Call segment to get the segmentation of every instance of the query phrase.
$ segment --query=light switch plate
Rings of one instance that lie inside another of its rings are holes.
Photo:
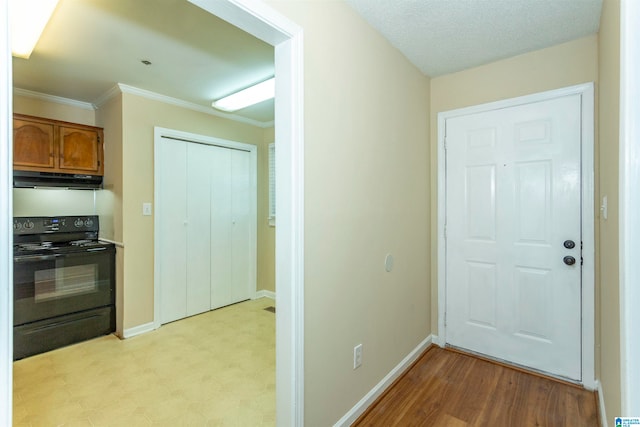
[[[143,216],[151,216],[152,214],[152,204],[150,203],[146,202],[142,204],[142,212]]]

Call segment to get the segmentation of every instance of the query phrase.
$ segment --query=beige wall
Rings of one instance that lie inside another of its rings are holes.
[[[273,6],[304,29],[305,209],[304,227],[305,251],[305,426],[332,426],[430,333],[429,247],[428,134],[429,104],[429,80],[343,2],[314,2],[270,1]],[[363,343],[363,365],[353,371],[353,347]],[[396,257],[393,272],[385,273],[384,260],[387,252]]]
[[[142,216],[142,202],[153,202],[154,192],[154,127],[156,126],[235,141],[259,145],[263,143],[264,129],[177,107],[124,92],[122,96],[122,229],[122,240],[124,244],[123,264],[124,295],[123,326],[125,330],[134,327],[146,324],[153,321],[154,281],[153,235],[154,227],[153,216]]]
[[[95,110],[67,104],[62,104],[58,102],[54,102],[28,96],[14,95],[13,100],[13,109],[14,113],[24,114],[51,119],[94,126],[96,125]]]
[[[431,176],[430,180],[432,197],[431,216],[431,236],[437,236],[437,161],[437,116],[440,112],[564,87],[587,82],[597,82],[597,37],[594,35],[559,45],[460,72],[431,79]],[[431,240],[431,272],[432,294],[431,326],[434,334],[438,334],[437,238]]]
[[[599,182],[600,196],[608,196],[608,220],[600,219],[599,238],[600,267],[599,276],[600,290],[599,307],[600,359],[599,376],[602,386],[607,416],[611,419],[621,413],[620,342],[619,292],[619,250],[618,196],[619,150],[620,50],[620,0],[604,0],[603,5],[599,37],[599,167],[600,171]]]
[[[123,240],[122,225],[123,220],[122,213],[122,198],[123,190],[122,167],[122,152],[123,148],[122,131],[122,96],[118,94],[102,104],[96,114],[96,124],[104,129],[104,171],[105,175],[103,183],[104,187],[98,199],[98,212],[101,218],[100,227],[101,237],[117,242],[116,251],[116,332],[121,338],[123,334],[124,286],[124,249],[121,244]]]

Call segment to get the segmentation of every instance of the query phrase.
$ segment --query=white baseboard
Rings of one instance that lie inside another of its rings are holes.
[[[262,298],[264,297],[269,298],[275,300],[276,298],[276,293],[272,291],[264,290],[260,290],[256,292],[254,300],[255,299]]]
[[[426,349],[432,342],[432,336],[430,335],[415,348],[394,368],[370,391],[333,426],[335,427],[348,427],[374,402]]]
[[[608,427],[608,420],[606,415],[606,411],[602,386],[599,380],[596,380],[595,383],[596,388],[598,397],[599,411],[601,427]]]
[[[154,322],[149,322],[149,323],[137,326],[132,328],[126,329],[123,332],[123,338],[129,338],[148,332],[155,330],[155,326]]]

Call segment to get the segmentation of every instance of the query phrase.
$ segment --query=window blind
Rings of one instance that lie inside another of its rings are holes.
[[[276,195],[275,172],[275,144],[271,143],[268,147],[268,156],[269,178],[269,225],[275,226],[276,204]]]

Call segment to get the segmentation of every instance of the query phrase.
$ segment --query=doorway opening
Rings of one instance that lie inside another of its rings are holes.
[[[266,5],[240,0],[193,0],[192,3],[225,20],[275,47],[276,74],[280,77],[276,89],[276,137],[279,153],[277,160],[278,227],[276,235],[277,249],[276,254],[277,272],[276,279],[278,290],[276,332],[278,339],[276,354],[279,361],[276,376],[278,386],[277,401],[278,425],[302,425],[303,421],[303,195],[304,160],[303,155],[303,107],[302,29]],[[0,292],[0,312],[5,313],[0,320],[0,362],[2,367],[0,371],[0,413],[6,414],[3,418],[4,424],[11,425],[12,391],[12,293],[11,286],[3,286]],[[3,144],[0,158],[5,166],[0,181],[0,236],[5,243],[0,248],[0,263],[3,283],[12,283],[9,225],[12,217],[11,190],[11,153],[8,144]],[[12,88],[8,34],[9,25],[5,25],[1,37],[1,54],[7,59],[0,70],[2,85],[0,100],[0,131],[5,141],[11,141]],[[0,8],[0,21],[8,23],[8,4]]]

